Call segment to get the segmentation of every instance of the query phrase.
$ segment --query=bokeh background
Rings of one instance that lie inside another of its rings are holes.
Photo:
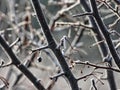
[[[70,66],[70,62],[71,60],[75,60],[88,61],[94,63],[102,63],[103,60],[100,53],[97,45],[93,45],[96,43],[94,38],[95,34],[92,31],[92,29],[82,27],[82,26],[77,23],[80,23],[89,27],[91,27],[91,24],[89,23],[88,16],[73,18],[72,15],[85,12],[82,7],[78,0],[40,0],[43,11],[52,34],[58,45],[64,36],[68,37],[67,38],[65,42],[67,48],[61,47],[61,51],[64,50],[64,52],[63,52],[66,57],[66,63],[67,61],[69,66]],[[38,48],[42,46],[47,45],[47,42],[41,27],[38,21],[37,20],[34,10],[31,4],[30,0],[0,0],[0,34],[4,37],[6,41],[9,45],[13,42],[18,38],[20,38],[20,40],[16,45],[12,47],[14,52],[19,59],[23,64],[28,60],[32,58],[31,50],[34,49]],[[42,84],[46,87],[48,87],[51,82],[50,77],[56,75],[59,69],[60,68],[56,58],[53,54],[50,49],[46,49],[36,53],[36,56],[31,65],[28,69],[38,78],[40,79]],[[4,68],[0,68],[0,76],[2,76],[7,79],[9,83],[9,87],[1,89],[2,90],[36,90],[35,88],[27,78],[13,65]],[[83,90],[93,90],[95,89],[90,89],[91,87],[91,79],[95,79],[98,90],[110,90],[109,85],[106,78],[106,70],[98,69],[98,71],[104,73],[102,74],[96,73],[97,79],[93,76],[88,77],[79,81],[78,83],[80,87]],[[117,18],[117,16],[103,4],[99,2],[97,2],[98,7],[101,17],[105,24],[108,28],[113,29],[119,32],[120,27],[119,26],[119,22],[117,23],[111,28],[110,27],[111,24],[114,23]],[[72,71],[76,78],[78,78],[90,73],[93,71],[93,68],[82,65],[75,65],[75,66],[72,70]],[[66,77],[59,77],[55,84],[51,90],[70,90],[70,87],[68,83],[65,78]],[[0,47],[0,63],[4,62],[5,65],[9,63],[11,61],[6,53],[2,47]],[[116,82],[118,88],[120,88],[118,84],[119,80],[119,73],[114,73]],[[113,42],[119,41],[119,37],[113,34],[114,35],[111,35],[113,39]],[[108,0],[110,5],[114,8],[116,7],[116,3],[110,0]],[[3,83],[4,82],[0,81],[0,87],[2,87]],[[42,58],[41,62],[38,61],[38,58]],[[76,49],[70,49],[72,44],[72,46]],[[17,78],[21,75],[20,79]],[[103,79],[99,81],[102,77]],[[114,67],[117,65],[113,65]]]

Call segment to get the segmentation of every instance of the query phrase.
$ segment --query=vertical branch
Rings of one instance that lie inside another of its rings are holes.
[[[103,22],[98,12],[97,5],[96,6],[96,1],[94,0],[90,0],[91,4],[92,12],[93,10],[93,15],[102,33],[105,39],[111,54],[117,66],[120,68],[120,59],[118,55],[112,42],[112,40],[110,36],[110,34],[107,29],[107,28]]]
[[[43,31],[45,35],[48,42],[48,45],[49,47],[53,52],[57,58],[65,74],[65,76],[68,80],[72,89],[73,90],[79,90],[78,86],[77,81],[70,70],[66,62],[64,57],[61,52],[60,49],[55,48],[57,47],[57,45],[54,39],[53,40],[53,36],[52,36],[49,28],[44,16],[40,5],[40,1],[38,0],[31,0],[34,8],[36,12],[38,20],[41,25],[43,29]]]
[[[0,42],[1,46],[5,49],[6,53],[8,54],[12,61],[12,64],[16,66],[27,78],[31,81],[38,90],[45,90],[45,89],[42,85],[39,80],[36,80],[38,79],[34,76],[33,75],[23,64],[21,64],[20,60],[16,57],[11,48],[12,47],[9,47],[4,39],[0,36]]]
[[[98,42],[104,40],[104,38],[100,31],[99,30],[99,29],[93,17],[91,16],[89,16],[90,21],[93,27],[93,32],[98,35],[94,36],[94,37],[97,43]],[[107,74],[108,80],[111,90],[116,90],[116,86],[114,78],[113,71],[111,70],[107,70]],[[105,42],[101,42],[103,43],[100,43],[98,47],[101,54],[102,58],[106,57],[109,53],[108,49],[107,48],[107,44],[106,46]],[[90,9],[90,8],[87,3],[86,0],[81,0],[81,3],[84,9],[88,12],[92,11]],[[112,61],[111,60],[107,60],[110,65],[112,66]],[[109,59],[108,57],[107,59]]]
[[[94,37],[97,43],[98,42],[104,40],[103,36],[99,30],[99,29],[93,17],[91,16],[89,16],[90,22],[92,24],[93,28],[94,29],[92,29],[95,34],[98,34],[95,36]],[[106,57],[108,53],[108,50],[104,42],[103,42],[99,44],[99,49],[102,56],[102,58]],[[81,0],[81,3],[83,7],[87,12],[91,12],[90,8],[87,3],[86,0]]]

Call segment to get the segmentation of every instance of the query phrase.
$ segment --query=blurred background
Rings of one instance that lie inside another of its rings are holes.
[[[28,68],[37,78],[41,80],[41,82],[46,88],[50,86],[52,82],[51,78],[49,77],[56,75],[60,70],[61,72],[60,66],[56,58],[50,49],[46,49],[42,50],[39,52],[31,53],[31,50],[47,45],[47,42],[41,27],[36,17],[36,15],[32,6],[30,0],[0,0],[0,35],[3,36],[7,43],[10,45],[16,40],[19,39],[18,41],[12,48],[15,54],[19,59],[22,63],[26,65],[27,60],[33,60]],[[97,45],[94,39],[95,35],[92,31],[91,27],[91,23],[89,21],[88,16],[77,17],[77,18],[72,17],[73,15],[85,12],[81,5],[80,0],[40,0],[41,4],[45,17],[50,29],[52,34],[58,45],[63,41],[64,45],[60,47],[62,52],[65,57],[67,64],[72,67],[71,71],[72,71],[76,78],[78,78],[88,74],[95,70],[94,69],[94,68],[83,65],[73,65],[73,68],[71,62],[73,60],[88,61],[94,63],[102,64],[103,59],[102,58]],[[8,89],[7,87],[3,88],[4,84],[1,80],[0,83],[0,90],[36,90],[34,86],[31,83],[14,65],[10,65],[10,66],[2,68],[0,68],[0,76],[4,77],[9,83]],[[98,69],[97,71],[101,73],[96,73],[96,78],[92,75],[78,81],[79,87],[83,90],[95,90],[91,88],[91,81],[93,78],[96,82],[96,85],[98,89],[99,90],[110,90],[108,82],[106,78],[106,70]],[[98,8],[100,14],[102,19],[107,27],[111,30],[115,30],[119,33],[120,32],[119,21],[117,23],[116,20],[118,19],[117,15],[112,12],[105,4],[101,2],[97,2]],[[53,86],[50,90],[70,90],[70,87],[68,83],[65,78],[66,77],[59,77]],[[9,57],[6,53],[2,47],[0,49],[0,62],[5,64],[3,65],[8,65],[11,61]],[[117,6],[119,12],[119,7],[115,2],[111,0],[107,0],[108,4],[115,10]],[[119,43],[119,37],[113,33],[111,36],[115,45]],[[119,73],[114,73],[116,82],[118,88],[120,88],[118,84],[119,80]],[[117,65],[113,65],[114,68]],[[119,52],[119,47],[118,50]]]

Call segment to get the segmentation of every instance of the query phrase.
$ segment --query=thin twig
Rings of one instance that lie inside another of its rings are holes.
[[[78,26],[85,27],[83,28],[93,29],[93,28],[87,25],[85,25],[79,22],[74,23],[72,22],[56,22],[55,25],[57,26],[62,25],[60,26],[66,25],[73,26],[73,27]]]
[[[10,46],[11,48],[17,43],[20,41],[20,38],[17,38]]]
[[[67,12],[71,10],[73,8],[80,4],[79,0],[77,0],[77,2],[70,6],[66,8],[62,9],[59,11],[57,13],[54,17],[53,20],[50,21],[50,30],[53,30],[54,28],[55,22],[59,20],[60,18],[64,16],[68,18],[68,17],[69,16],[64,13]],[[72,21],[76,21],[72,18],[71,17]]]
[[[32,52],[33,53],[37,51],[40,51],[44,49],[49,48],[49,46],[44,46],[42,47],[41,47],[37,49],[31,50]]]
[[[78,81],[82,79],[86,78],[93,75],[93,73],[89,73],[91,74],[88,74],[77,79]]]
[[[61,76],[65,75],[65,73],[60,73],[56,75],[49,78],[52,79],[57,78]]]
[[[7,67],[13,65],[12,63],[8,63],[10,64],[2,65],[0,67],[1,68]]]
[[[85,12],[87,13],[77,14],[73,15],[73,17],[77,17],[86,16],[92,16],[94,14],[91,12]]]
[[[118,69],[114,69],[116,68],[102,66],[98,65],[88,62],[83,62],[79,60],[73,62],[76,64],[81,64],[91,66],[96,68],[97,69],[104,69],[111,70],[116,72],[120,72],[120,70]]]

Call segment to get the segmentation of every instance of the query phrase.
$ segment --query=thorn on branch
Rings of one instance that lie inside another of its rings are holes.
[[[37,49],[31,50],[32,52],[33,53],[37,51],[41,51],[41,50],[49,48],[49,46],[44,46],[42,47],[41,47]]]
[[[89,73],[91,74],[88,74],[77,79],[78,82],[80,80],[86,78],[93,75],[93,73]]]
[[[54,76],[50,77],[50,79],[58,78],[59,77],[65,75],[64,71],[63,73],[60,73]]]
[[[73,15],[73,17],[77,17],[86,16],[92,16],[93,14],[93,12],[85,12],[87,13],[77,14]]]

